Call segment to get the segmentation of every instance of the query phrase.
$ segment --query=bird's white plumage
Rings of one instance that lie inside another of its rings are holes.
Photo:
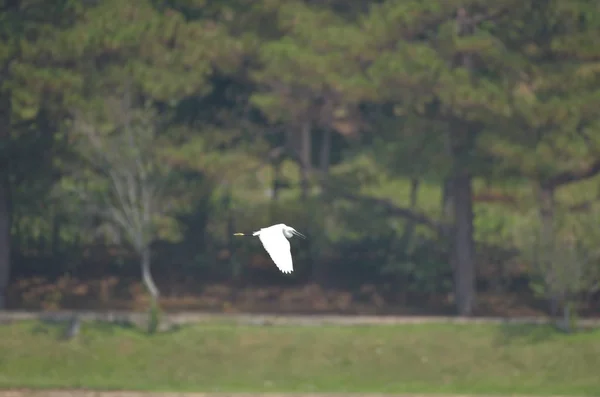
[[[293,270],[293,263],[290,243],[283,233],[281,229],[269,227],[271,228],[261,229],[258,236],[268,254],[279,269],[284,273],[291,273]]]
[[[284,273],[291,273],[293,270],[293,262],[291,252],[291,247],[288,239],[295,235],[304,238],[306,237],[293,228],[283,224],[277,224],[272,226],[255,231],[252,235],[254,236],[258,236],[268,254],[279,269]],[[243,233],[235,233],[235,235],[248,235]]]

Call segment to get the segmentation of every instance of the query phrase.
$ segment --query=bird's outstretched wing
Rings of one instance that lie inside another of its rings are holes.
[[[259,239],[275,264],[283,273],[291,273],[293,270],[293,264],[290,244],[287,238],[283,234],[281,230],[273,229],[275,230],[267,230],[263,229],[259,235]]]

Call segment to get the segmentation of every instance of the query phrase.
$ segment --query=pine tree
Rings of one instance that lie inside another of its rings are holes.
[[[12,200],[26,184],[31,188],[50,179],[47,174],[39,175],[50,168],[55,143],[54,134],[57,130],[56,117],[60,116],[63,105],[69,101],[69,96],[64,94],[81,82],[64,61],[63,31],[73,24],[81,8],[80,2],[67,0],[53,2],[6,0],[0,2],[0,308],[4,307],[4,296],[9,277],[11,252],[11,227],[15,210],[20,204],[20,200]],[[29,190],[30,196],[35,191]]]
[[[508,24],[501,29],[520,31],[520,38],[510,43],[527,61],[527,67],[522,69],[520,78],[512,94],[512,118],[506,123],[500,124],[504,130],[488,142],[488,149],[498,165],[499,172],[533,181],[539,215],[539,234],[541,274],[553,313],[576,294],[581,283],[570,283],[566,274],[585,274],[576,270],[578,260],[572,260],[570,264],[561,262],[556,250],[566,251],[557,238],[561,232],[556,220],[566,208],[558,200],[557,193],[560,188],[594,177],[600,172],[600,120],[596,110],[600,104],[600,70],[598,66],[600,50],[594,41],[600,32],[600,11],[594,2],[582,0],[569,2],[540,2],[530,8],[523,10],[521,18],[530,22],[526,25]],[[565,266],[573,266],[572,271],[563,271]]]
[[[398,114],[413,126],[406,131],[422,128],[429,144],[444,149],[433,156],[413,158],[413,162],[434,165],[444,186],[443,223],[443,235],[451,243],[450,261],[454,271],[455,296],[458,313],[462,315],[472,315],[476,301],[476,281],[472,188],[473,178],[485,175],[485,152],[479,151],[479,144],[488,132],[489,127],[509,116],[509,88],[517,76],[514,71],[522,61],[520,54],[511,52],[497,27],[514,16],[520,8],[513,0],[491,3],[464,1],[397,2],[389,1],[372,7],[369,15],[362,20],[362,29],[368,39],[355,48],[375,88],[370,91],[378,94],[371,100],[392,105]],[[403,146],[403,139],[416,139],[398,132],[398,146]],[[528,3],[520,3],[522,7],[528,7]]]

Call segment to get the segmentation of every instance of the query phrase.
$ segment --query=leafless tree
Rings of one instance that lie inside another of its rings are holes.
[[[108,97],[86,111],[80,110],[75,111],[71,128],[78,154],[77,168],[72,170],[70,177],[63,186],[69,191],[75,193],[88,214],[93,214],[100,221],[101,231],[113,238],[123,239],[128,242],[140,257],[141,274],[143,282],[151,296],[153,308],[159,297],[159,291],[151,274],[151,244],[157,237],[157,222],[168,216],[169,205],[164,201],[169,172],[165,164],[161,162],[159,155],[160,145],[159,124],[155,113],[150,107],[136,106],[128,94],[122,97]]]

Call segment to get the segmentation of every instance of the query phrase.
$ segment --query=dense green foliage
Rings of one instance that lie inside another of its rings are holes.
[[[593,224],[599,215],[597,174],[600,170],[600,46],[600,11],[594,1],[437,0],[425,1],[196,1],[106,0],[91,2],[0,1],[0,295],[4,296],[8,280],[33,275],[138,274],[140,267],[145,284],[155,299],[159,296],[150,272],[198,280],[254,281],[253,253],[265,255],[257,241],[231,239],[232,232],[287,222],[311,237],[293,246],[296,260],[293,282],[345,287],[385,281],[420,298],[450,294],[460,315],[477,312],[477,292],[523,290],[520,281],[567,315],[594,297],[600,281],[599,235]]]
[[[526,395],[597,396],[600,390],[597,374],[597,358],[600,351],[598,330],[576,335],[565,335],[548,326],[428,324],[360,326],[247,326],[212,323],[190,326],[151,336],[137,329],[100,323],[83,324],[80,335],[69,341],[63,340],[62,326],[32,322],[24,322],[0,326],[0,388],[111,390],[170,392],[272,393],[281,392],[308,393],[360,393],[478,395]]]

